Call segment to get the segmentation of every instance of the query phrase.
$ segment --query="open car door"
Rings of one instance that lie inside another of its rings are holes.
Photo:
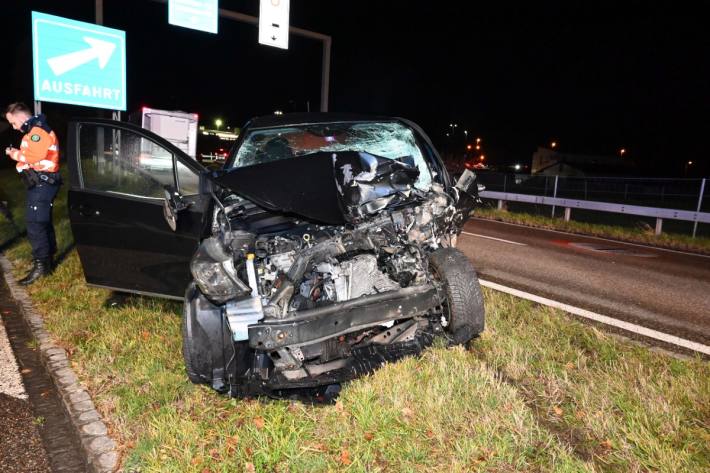
[[[68,162],[70,171],[69,212],[73,235],[88,284],[117,290],[182,299],[190,279],[189,263],[202,235],[204,217],[210,205],[209,196],[199,193],[199,175],[205,168],[172,144],[151,132],[127,123],[100,119],[70,122],[68,133]],[[172,230],[163,215],[166,185],[177,189],[188,207],[179,213],[176,229]]]

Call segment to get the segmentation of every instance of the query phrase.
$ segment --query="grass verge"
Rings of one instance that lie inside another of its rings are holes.
[[[522,212],[514,212],[492,208],[481,207],[476,210],[474,215],[477,217],[533,227],[606,238],[623,241],[704,254],[710,254],[710,238],[704,237],[693,238],[688,235],[666,233],[656,236],[653,229],[645,227],[629,228],[617,226],[580,222],[571,220],[567,222],[560,218],[554,218]]]
[[[107,303],[110,292],[85,286],[77,253],[72,251],[54,274],[28,289],[37,307],[45,316],[47,330],[69,351],[73,367],[88,389],[123,451],[125,471],[212,472],[255,471],[507,471],[707,471],[710,467],[710,365],[701,359],[679,360],[649,351],[572,320],[560,312],[485,289],[488,329],[469,351],[435,346],[421,356],[385,366],[372,375],[346,385],[336,405],[318,406],[281,401],[231,400],[187,381],[180,353],[180,304],[138,296],[117,307]],[[7,250],[8,257],[21,267],[29,259],[29,246],[22,240]],[[57,211],[61,247],[69,247],[70,237]]]

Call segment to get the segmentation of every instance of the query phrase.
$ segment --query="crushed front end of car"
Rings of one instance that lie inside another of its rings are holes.
[[[475,176],[467,170],[455,187],[427,162],[416,151],[403,154],[399,143],[379,146],[387,157],[364,151],[344,134],[354,128],[328,126],[303,130],[321,139],[323,143],[299,155],[297,132],[277,134],[293,155],[250,162],[214,177],[221,189],[213,212],[211,236],[203,240],[190,265],[194,280],[186,292],[183,331],[183,352],[190,380],[236,396],[285,396],[305,390],[327,398],[337,394],[339,383],[373,371],[384,363],[420,353],[439,334],[456,343],[467,343],[484,329],[483,303],[475,271],[464,255],[454,248],[458,234],[477,200]],[[377,131],[391,137],[392,124],[385,124],[378,130],[355,130],[371,150]],[[260,151],[248,141],[241,145],[247,159]],[[342,147],[332,145],[340,139]]]

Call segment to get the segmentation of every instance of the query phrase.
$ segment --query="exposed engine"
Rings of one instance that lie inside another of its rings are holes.
[[[437,218],[447,220],[446,197],[438,196],[417,206],[384,212],[378,218],[350,227],[303,227],[290,232],[273,235],[260,235],[255,241],[256,266],[259,282],[259,292],[264,300],[268,316],[283,317],[292,311],[310,309],[327,304],[422,284],[426,281],[425,261],[422,253],[428,249],[434,249],[449,241],[436,224]]]

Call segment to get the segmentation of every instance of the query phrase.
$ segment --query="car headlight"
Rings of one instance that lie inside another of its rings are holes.
[[[231,256],[226,251],[218,239],[212,237],[203,241],[193,257],[190,267],[192,275],[202,293],[216,302],[224,302],[230,299],[247,294],[252,290],[237,277]]]

